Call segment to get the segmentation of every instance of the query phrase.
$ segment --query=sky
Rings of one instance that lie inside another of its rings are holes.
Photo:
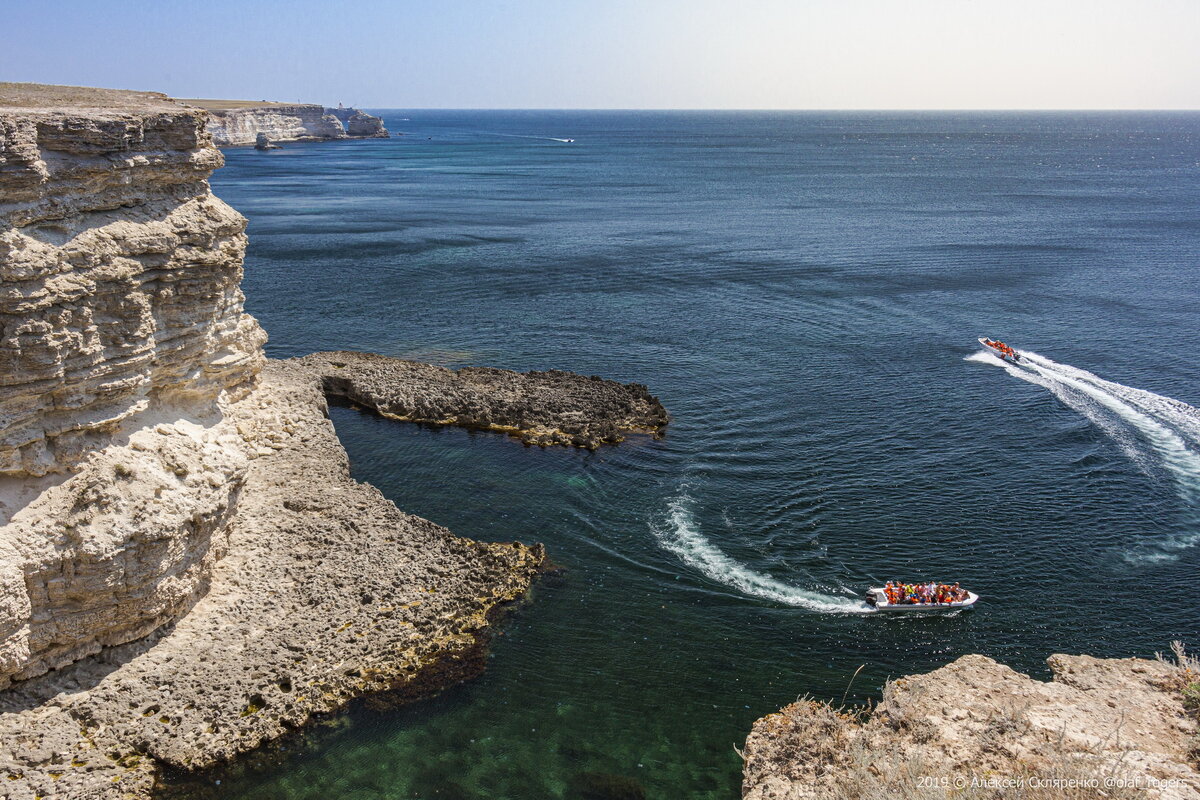
[[[563,0],[188,0],[0,0],[0,80],[163,91],[171,96],[337,103],[373,108],[995,109],[1200,109],[1200,0]]]

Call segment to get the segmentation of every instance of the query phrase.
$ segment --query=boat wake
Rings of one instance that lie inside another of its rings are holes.
[[[667,512],[662,519],[651,523],[651,530],[662,547],[677,556],[688,566],[696,570],[709,579],[734,589],[746,595],[825,613],[864,613],[872,610],[865,602],[808,590],[755,571],[729,556],[703,535],[691,511],[691,499],[684,490],[668,503]]]
[[[1174,484],[1176,493],[1190,511],[1186,524],[1189,530],[1172,536],[1126,549],[1122,556],[1130,563],[1151,563],[1177,560],[1180,551],[1200,544],[1200,410],[1178,400],[1103,379],[1088,371],[1056,362],[1033,352],[1020,351],[1023,367],[1008,363],[988,353],[974,353],[968,360],[1002,366],[1010,375],[1047,389],[1062,403],[1082,415],[1104,432],[1139,469],[1149,476],[1159,473],[1168,475]]]
[[[493,133],[492,135],[508,138],[518,138],[560,142],[561,143],[572,143],[576,140],[572,138],[565,138],[536,135],[524,135],[497,133]]]

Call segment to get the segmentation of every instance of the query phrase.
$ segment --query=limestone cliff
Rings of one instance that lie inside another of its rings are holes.
[[[259,135],[265,135],[271,142],[304,141],[323,141],[350,138],[386,138],[388,134],[380,119],[354,109],[328,109],[316,104],[187,99],[183,103],[207,110],[209,114],[208,131],[218,147],[254,145]]]
[[[340,104],[338,108],[326,108],[325,112],[337,118],[344,126],[348,137],[355,138],[387,138],[390,134],[383,125],[383,120],[379,117],[368,114],[361,110],[353,108],[346,108]]]
[[[262,365],[263,331],[242,309],[241,283],[245,219],[210,193],[207,178],[223,161],[204,129],[205,116],[156,94],[60,89],[58,94],[39,92],[26,85],[0,83],[0,405],[0,475],[36,476],[68,470],[88,451],[104,444],[122,421],[146,409],[157,398],[212,405],[221,394],[241,394]]]
[[[865,718],[836,711],[825,703],[802,700],[757,721],[746,742],[743,796],[747,800],[847,800],[892,797],[932,800],[951,798],[1135,798],[1200,799],[1200,774],[1197,770],[1197,725],[1180,690],[1200,680],[1197,664],[1180,653],[1179,662],[1055,655],[1048,659],[1053,681],[1039,682],[983,656],[969,655],[928,674],[909,676],[887,684],[882,702]]]
[[[186,609],[204,589],[212,566],[223,551],[226,527],[245,472],[245,457],[209,435],[222,405],[246,395],[262,365],[265,334],[242,309],[241,283],[245,219],[210,193],[207,178],[223,161],[204,129],[205,115],[154,94],[3,83],[0,93],[0,501],[0,687],[151,632]],[[171,440],[149,433],[160,420],[190,426],[195,435]]]

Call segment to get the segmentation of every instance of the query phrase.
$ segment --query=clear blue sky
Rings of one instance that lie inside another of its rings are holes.
[[[1200,108],[1200,0],[591,0],[357,0],[191,0],[3,0],[0,16],[0,79],[163,91],[174,96],[338,102],[373,107],[548,108]]]

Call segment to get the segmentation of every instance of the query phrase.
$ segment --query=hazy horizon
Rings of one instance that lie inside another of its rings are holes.
[[[1200,4],[1187,0],[1012,0],[1003,4],[960,0],[751,0],[739,4],[718,0],[591,3],[543,0],[438,4],[368,0],[345,6],[310,0],[247,6],[232,0],[213,0],[198,14],[194,5],[168,2],[153,6],[122,0],[106,3],[102,14],[83,0],[63,0],[51,15],[33,0],[15,0],[6,6],[7,35],[0,35],[0,79],[158,91],[177,97],[343,103],[367,108],[497,110],[960,111],[1200,110]]]

